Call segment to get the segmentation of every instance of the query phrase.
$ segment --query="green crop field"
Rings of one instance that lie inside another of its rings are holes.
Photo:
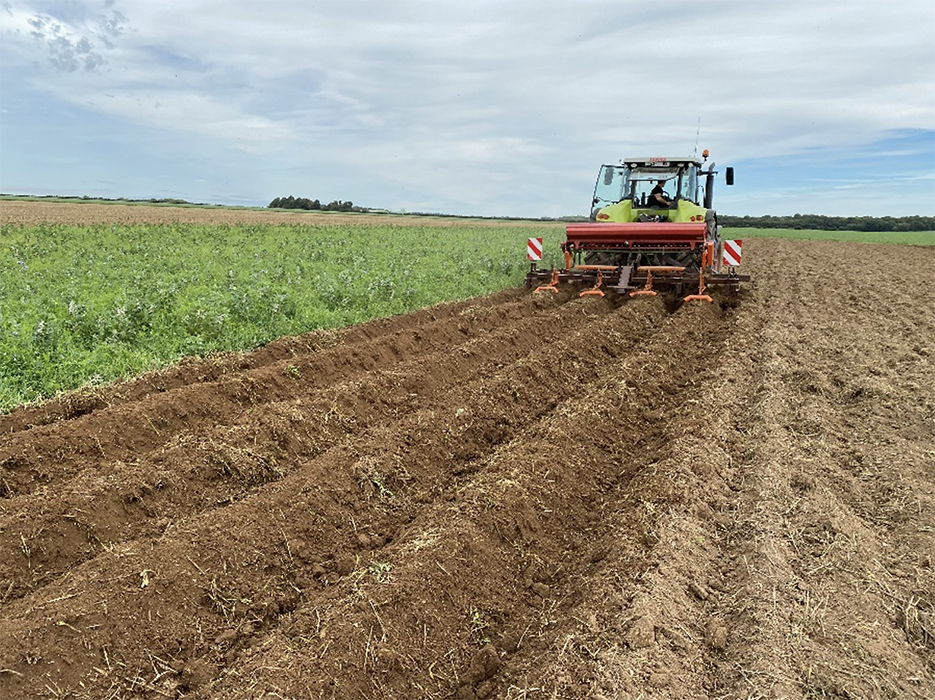
[[[299,334],[313,329],[334,328],[409,311],[445,300],[470,297],[521,284],[528,266],[525,256],[526,237],[542,235],[556,252],[562,229],[557,227],[393,226],[367,224],[342,226],[216,225],[102,225],[78,226],[53,224],[28,227],[8,225],[0,229],[0,411],[90,383],[103,383],[166,365],[184,356],[256,347],[280,336]]]
[[[362,222],[336,225],[94,224],[3,225],[0,229],[0,411],[88,384],[103,383],[167,365],[185,356],[254,348],[280,336],[342,326],[406,312],[442,301],[475,296],[522,284],[526,269],[525,240],[532,236],[544,237],[546,256],[541,267],[562,266],[559,245],[564,233],[560,225],[386,225],[362,216]],[[935,233],[864,233],[731,229],[726,237],[793,237],[933,245]]]

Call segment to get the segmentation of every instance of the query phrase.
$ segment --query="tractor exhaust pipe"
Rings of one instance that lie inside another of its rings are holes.
[[[706,174],[706,179],[704,205],[704,209],[711,209],[713,204],[714,185],[716,173],[714,169],[715,164],[712,161]],[[734,167],[727,167],[725,170],[725,179],[728,186],[734,185]]]

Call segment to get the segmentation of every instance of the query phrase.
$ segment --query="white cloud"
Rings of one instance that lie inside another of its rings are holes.
[[[113,42],[126,32],[126,17],[118,11],[111,9],[112,2],[84,3],[59,3],[53,2],[19,3],[5,2],[3,6],[6,14],[1,25],[8,42],[13,38],[29,41],[35,51],[45,56],[51,66],[66,73],[82,70],[89,72],[96,71],[107,63],[106,53],[115,46]]]
[[[552,214],[581,210],[598,164],[632,153],[688,153],[695,147],[697,124],[701,121],[701,145],[722,158],[739,161],[845,149],[875,142],[898,130],[935,128],[935,9],[928,0],[906,0],[897,10],[883,3],[791,0],[776,4],[676,0],[656,5],[593,0],[507,0],[465,3],[448,0],[346,0],[320,3],[231,0],[92,0],[80,2],[18,0],[7,3],[3,17],[4,64],[40,64],[30,75],[34,89],[146,128],[191,135],[262,158],[265,168],[329,170],[342,180],[344,169],[371,163],[388,183],[466,212]],[[388,189],[375,183],[360,195],[375,205],[394,206],[378,197]],[[578,192],[575,202],[548,192]]]

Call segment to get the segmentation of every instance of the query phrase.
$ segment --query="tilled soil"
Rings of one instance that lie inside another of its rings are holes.
[[[87,202],[54,202],[23,200],[5,200],[0,203],[0,224],[16,224],[29,225],[50,224],[87,225],[104,223],[125,225],[148,224],[173,224],[238,225],[258,224],[269,225],[313,225],[378,224],[382,226],[472,226],[504,225],[504,221],[455,217],[416,215],[395,215],[296,210],[239,209],[230,207],[192,206],[153,206],[142,204],[101,203]],[[557,222],[510,220],[510,227],[537,226],[564,226]]]
[[[78,392],[0,417],[0,696],[79,698],[929,698],[935,696],[935,399],[935,309],[930,281],[935,251],[924,248],[752,239],[744,247],[744,267],[755,278],[737,301],[667,306],[663,299],[582,298],[513,290],[346,329],[283,339],[255,352],[194,361],[134,381]]]

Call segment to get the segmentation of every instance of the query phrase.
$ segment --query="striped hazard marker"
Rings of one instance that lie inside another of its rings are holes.
[[[542,238],[529,238],[527,246],[527,256],[530,261],[538,261],[542,260],[542,251],[543,247]]]
[[[731,266],[739,266],[741,263],[741,256],[742,240],[725,240],[723,244],[722,259],[722,265]]]

